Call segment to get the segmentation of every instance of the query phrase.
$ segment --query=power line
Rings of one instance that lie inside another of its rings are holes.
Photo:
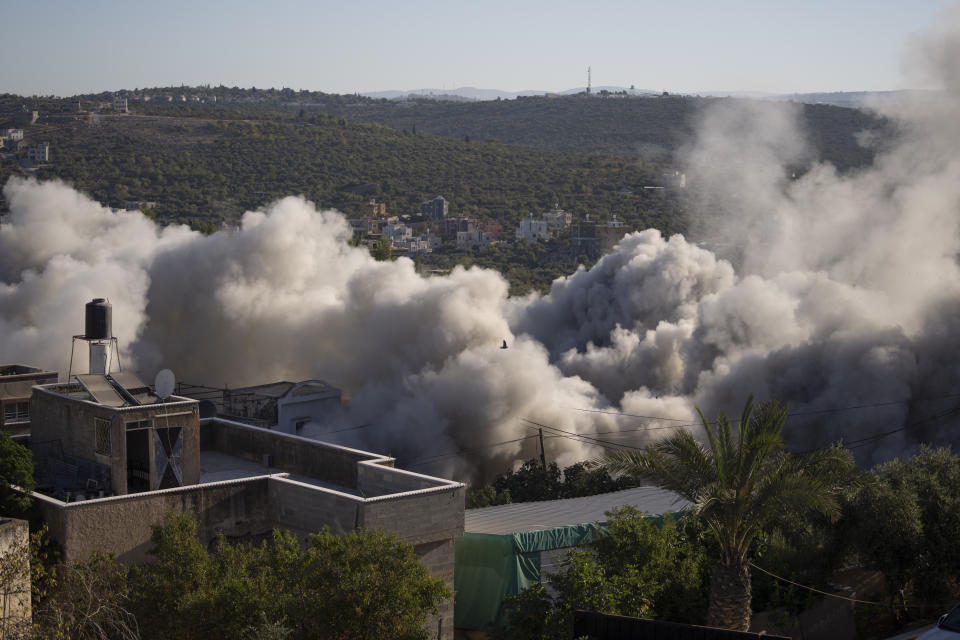
[[[608,441],[582,435],[575,432],[568,431],[547,425],[542,424],[526,418],[520,418],[523,420],[538,427],[547,429],[561,433],[580,440],[600,445],[608,445],[614,447],[638,450],[642,448]]]
[[[458,456],[465,453],[471,453],[488,449],[506,444],[509,444],[526,440],[537,437],[535,434],[520,438],[493,443],[485,446],[465,449],[461,449],[456,451],[425,458],[416,459],[412,461],[402,463],[402,466],[418,466],[436,460],[445,458]]]

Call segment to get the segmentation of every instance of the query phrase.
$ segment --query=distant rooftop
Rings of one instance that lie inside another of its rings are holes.
[[[590,523],[607,521],[606,512],[627,505],[635,506],[642,512],[656,515],[688,508],[691,504],[674,493],[660,488],[647,486],[585,497],[546,501],[517,503],[467,510],[465,514],[465,532],[505,535]]]
[[[57,375],[57,373],[53,371],[48,371],[38,367],[20,364],[0,364],[0,377],[14,376],[34,374],[42,374]]]

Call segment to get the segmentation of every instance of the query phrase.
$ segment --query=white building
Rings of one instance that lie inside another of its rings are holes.
[[[11,141],[22,141],[24,138],[24,133],[23,129],[13,128],[5,128],[0,131],[0,137],[7,139]]]
[[[520,225],[516,232],[516,236],[517,240],[524,240],[528,242],[535,242],[550,239],[551,233],[545,220],[536,220],[532,217],[521,220]]]
[[[128,111],[128,102],[126,98],[118,96],[114,96],[112,104],[112,108],[114,112],[127,113]]]
[[[410,254],[432,253],[433,248],[429,239],[427,236],[422,236],[418,237],[411,237],[397,241],[392,244],[393,248],[398,250],[405,251]]]
[[[413,237],[412,229],[403,223],[392,222],[383,226],[381,233],[383,237],[388,238],[394,246],[399,242],[407,241]]]
[[[477,249],[482,250],[486,249],[495,241],[492,233],[476,229],[469,231],[463,231],[457,232],[456,244],[458,249],[464,251]]]

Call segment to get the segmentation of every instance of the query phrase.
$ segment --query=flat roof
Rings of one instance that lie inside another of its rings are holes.
[[[627,505],[635,506],[642,512],[656,515],[688,508],[691,504],[674,493],[657,487],[647,486],[585,497],[546,501],[517,503],[465,510],[465,532],[506,535],[581,524],[607,521],[606,512]]]
[[[332,483],[322,481],[307,475],[291,473],[281,468],[267,466],[253,461],[212,450],[201,450],[199,457],[201,472],[199,484],[256,477],[273,474],[282,473],[292,480],[309,485],[362,497],[360,493],[356,490]]]

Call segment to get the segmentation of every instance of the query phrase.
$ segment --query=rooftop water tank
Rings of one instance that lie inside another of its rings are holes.
[[[85,304],[85,333],[84,338],[88,340],[110,340],[112,337],[112,306],[105,298],[97,298]]]

